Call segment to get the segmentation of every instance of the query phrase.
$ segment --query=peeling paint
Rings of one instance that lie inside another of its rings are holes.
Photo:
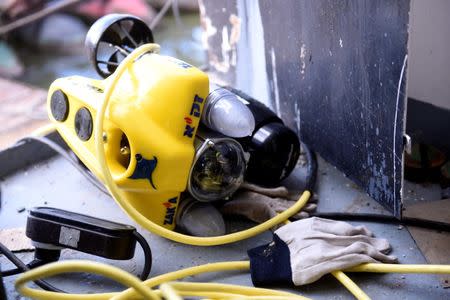
[[[241,19],[237,16],[233,14],[231,14],[229,18],[229,21],[231,25],[231,30],[229,40],[230,47],[232,52],[231,53],[231,59],[230,63],[232,66],[236,66],[237,62],[237,45],[240,39],[241,25]]]
[[[241,19],[237,16],[233,14],[231,14],[229,18],[229,21],[232,26],[231,30],[230,39],[230,43],[231,45],[235,45],[239,42],[240,38],[241,26]]]
[[[225,73],[229,71],[230,63],[230,59],[229,52],[231,51],[231,47],[229,41],[228,29],[227,26],[223,26],[222,31],[222,45],[221,43],[222,57],[223,61],[216,66],[216,69],[221,72]]]
[[[301,67],[300,73],[303,75],[305,74],[306,64],[306,45],[303,43],[302,43],[300,51],[300,55]],[[303,77],[304,79],[304,76]]]
[[[278,86],[277,71],[276,64],[276,60],[274,48],[272,46],[271,51],[271,61],[272,67],[273,89],[275,97],[275,104],[276,112],[278,116],[281,116],[280,103]]]
[[[202,38],[201,36],[202,42],[202,46],[206,49],[210,48],[209,47],[208,43],[208,39],[213,36],[217,33],[217,28],[213,26],[211,20],[206,14],[204,4],[202,0],[199,0],[199,4],[200,18],[202,29],[203,27],[202,34]]]
[[[341,37],[339,40],[339,44],[342,49],[343,47],[343,41]]]
[[[373,153],[368,151],[367,162],[367,167],[372,174],[372,176],[370,176],[368,190],[369,194],[374,196],[380,198],[384,195],[392,195],[394,194],[390,188],[389,181],[390,179],[388,175],[387,168],[387,162],[385,154],[382,154],[382,159],[380,160],[373,158]],[[394,201],[395,197],[386,200],[390,202]],[[376,163],[378,160],[378,164]]]
[[[237,45],[240,39],[241,23],[240,18],[233,14],[229,16],[229,21],[231,25],[231,31],[228,30],[228,25],[223,26],[221,31],[222,39],[221,48],[221,52],[222,60],[216,59],[210,59],[210,63],[218,72],[225,73],[229,71],[231,66],[236,66],[237,62]],[[215,34],[216,34],[217,30],[212,25],[208,25],[208,18],[205,18],[205,23],[207,27],[211,29],[209,36],[207,33],[207,38]]]
[[[398,158],[395,152],[396,142],[396,137],[397,129],[399,105],[401,94],[401,88],[407,63],[408,55],[405,55],[402,68],[400,73],[398,85],[397,90],[396,104],[396,108],[394,120],[393,143],[392,149],[393,151],[393,175],[394,197],[394,202],[395,204],[396,196],[396,192],[395,194],[396,188],[397,179],[396,160]],[[394,215],[398,215],[396,210],[398,206],[394,205]],[[401,180],[403,180],[403,176],[401,176]],[[403,185],[401,182],[400,186],[402,187]]]
[[[300,133],[300,110],[298,106],[298,102],[296,102],[294,103],[295,119],[297,131],[297,133]]]
[[[203,30],[202,39],[202,44],[205,49],[209,49],[209,40],[219,32],[221,33],[221,58],[215,53],[209,53],[209,63],[212,68],[221,73],[225,73],[229,72],[231,66],[236,66],[237,62],[237,45],[240,39],[241,21],[239,17],[232,13],[229,17],[229,22],[231,26],[227,24],[223,25],[221,30],[217,29],[212,23],[211,19],[206,15],[205,6],[203,0],[199,0],[200,19]],[[226,13],[226,7],[221,11]]]

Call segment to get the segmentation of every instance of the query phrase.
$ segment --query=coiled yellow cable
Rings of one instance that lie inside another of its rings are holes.
[[[190,276],[198,275],[198,274],[214,272],[233,271],[248,271],[250,268],[250,261],[234,261],[232,262],[223,262],[211,263],[184,269],[168,273],[154,277],[145,281],[145,285],[151,288],[159,285],[165,282],[169,282],[181,279]],[[122,292],[119,299],[129,299],[137,296],[137,293],[133,289],[129,289]]]
[[[91,261],[75,260],[50,263],[24,273],[18,277],[15,283],[15,289],[25,296],[36,299],[59,299],[63,300],[70,299],[80,299],[77,295],[51,292],[34,289],[24,286],[27,282],[56,275],[58,274],[70,272],[87,272],[101,275],[115,280],[127,286],[132,287],[135,291],[146,299],[159,300],[160,298],[155,292],[146,286],[135,276],[119,268]],[[83,295],[83,298],[91,300],[98,299],[93,295]],[[109,294],[108,296],[113,296],[113,294]]]
[[[370,300],[370,298],[363,290],[359,288],[359,286],[350,279],[344,272],[340,271],[333,271],[331,274],[350,292],[354,295],[356,299],[361,300]]]
[[[182,296],[181,298],[180,295],[173,287],[171,283],[165,283],[160,285],[160,290],[162,295],[165,299],[178,300],[182,300]],[[112,299],[114,300],[114,298]]]
[[[369,263],[365,264],[362,264],[358,266],[345,270],[345,272],[360,272],[383,273],[409,273],[432,274],[450,274],[450,265],[431,265],[423,264],[425,265],[413,264],[384,264]]]
[[[211,283],[173,282],[167,281],[167,279],[180,279],[186,276],[208,272],[228,270],[249,269],[249,262],[227,262],[203,265],[165,274],[143,282],[136,277],[118,268],[95,262],[79,260],[73,260],[71,261],[64,261],[47,264],[24,273],[17,278],[15,285],[16,289],[24,296],[41,300],[100,300],[111,299],[111,300],[144,298],[152,300],[165,298],[171,300],[179,300],[181,295],[186,296],[217,298],[230,299],[228,298],[239,299],[242,297],[251,297],[262,296],[283,299],[295,299],[304,300],[308,298],[286,292],[273,290],[227,284]],[[86,272],[93,273],[105,276],[132,288],[120,293],[80,294],[69,294],[46,291],[30,288],[24,285],[28,282],[64,273],[69,273],[72,272]],[[161,285],[159,290],[153,290],[150,288],[157,285]]]

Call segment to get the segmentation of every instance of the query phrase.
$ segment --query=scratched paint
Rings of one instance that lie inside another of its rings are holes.
[[[306,66],[306,45],[303,43],[300,49],[300,53],[301,69],[300,74],[301,72],[303,79],[304,77]]]
[[[402,162],[402,158],[399,158],[396,152],[397,144],[396,140],[397,134],[397,129],[399,120],[398,119],[399,110],[397,109],[395,110],[394,125],[392,150],[393,154],[393,178],[394,192],[398,184],[398,177],[399,177],[397,173],[398,171],[397,167],[398,161]],[[398,107],[401,99],[403,90],[405,85],[404,81],[405,77],[405,73],[407,62],[407,55],[405,55],[402,66],[401,72],[399,78],[397,90],[396,101],[396,107]],[[401,182],[400,183],[400,196],[402,191],[403,179],[403,169],[402,167],[400,178]],[[394,205],[394,215],[400,214],[402,213],[395,210],[400,209]],[[402,117],[402,126],[404,129],[406,119]],[[394,203],[396,199],[396,193],[394,193]]]
[[[216,82],[220,82],[222,84],[231,84],[234,80],[234,69],[237,62],[236,47],[239,37],[239,19],[236,15],[232,16],[233,12],[222,8],[217,9],[215,14],[210,15],[206,8],[209,3],[202,0],[199,0],[200,19],[203,31],[202,40],[204,46],[208,54],[208,62],[211,76]],[[220,44],[220,50],[214,47],[216,44]],[[213,76],[216,74],[221,74],[217,76]]]
[[[387,162],[385,154],[381,154],[381,157],[377,159],[374,159],[374,155],[372,152],[368,152],[367,160],[367,164],[365,166],[371,174],[369,181],[369,194],[376,198],[377,197],[382,197],[385,192],[388,191],[387,195],[392,195],[389,201],[394,201],[395,193],[392,192],[392,188],[390,184],[391,178],[386,175],[387,171]]]
[[[203,1],[199,0],[199,8],[201,19],[200,17],[202,28],[203,28],[202,33],[202,44],[205,49],[209,48],[208,47],[208,39],[212,37],[217,33],[217,29],[212,23],[211,19],[206,15],[205,8],[203,4]]]
[[[301,119],[300,114],[300,110],[299,106],[297,102],[295,102],[294,105],[295,117],[295,121],[297,132],[300,132],[301,127],[300,122]]]
[[[272,74],[272,78],[271,82],[275,97],[275,107],[277,115],[279,116],[281,115],[280,104],[280,100],[278,86],[277,72],[275,51],[272,47],[270,53],[271,54]]]

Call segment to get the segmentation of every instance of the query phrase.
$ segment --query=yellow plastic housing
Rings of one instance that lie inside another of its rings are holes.
[[[115,182],[123,191],[127,201],[148,219],[169,229],[174,229],[174,218],[179,200],[180,193],[186,190],[189,173],[195,153],[193,144],[204,102],[209,92],[209,83],[208,76],[200,70],[174,58],[148,52],[135,61],[120,78],[111,99],[105,116],[103,139],[108,166]],[[90,170],[103,181],[96,155],[93,135],[84,140],[79,138],[75,130],[76,114],[82,107],[89,111],[93,122],[96,116],[97,110],[103,98],[103,91],[115,74],[104,80],[97,80],[76,76],[58,79],[50,86],[47,103],[50,118],[54,123],[58,131],[70,147]],[[59,90],[67,96],[69,107],[66,119],[59,121],[55,119],[51,109],[52,95]]]

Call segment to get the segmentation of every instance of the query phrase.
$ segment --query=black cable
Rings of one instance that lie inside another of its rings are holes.
[[[17,268],[6,270],[1,272],[0,274],[2,277],[6,277],[18,274],[29,270],[43,265],[50,262],[39,259],[35,259],[29,263],[25,264],[16,256],[7,247],[0,243],[0,252],[6,256]],[[149,245],[143,236],[136,231],[132,233],[143,250],[144,254],[144,266],[140,276],[141,280],[147,279],[151,270],[152,264],[152,254],[151,249]],[[43,281],[41,280],[35,283],[43,289],[58,292],[64,292]]]
[[[143,250],[145,259],[144,262],[144,266],[139,279],[143,280],[147,279],[149,275],[152,265],[152,253],[149,245],[143,236],[140,234],[135,230],[133,233],[137,241],[140,245]]]
[[[356,221],[377,222],[382,223],[412,226],[436,230],[441,231],[450,232],[450,224],[443,222],[429,220],[420,218],[402,217],[401,220],[389,215],[365,213],[337,213],[333,212],[329,213],[321,213],[317,212],[310,215],[313,216],[337,220]],[[305,144],[302,143],[302,148],[304,151],[307,161],[307,172],[305,188],[312,193],[314,189],[316,181],[318,165],[315,153]]]
[[[1,265],[0,268],[0,299],[7,299],[6,296],[5,287],[4,289],[3,279],[1,273]]]
[[[2,276],[5,277],[16,275],[25,271],[19,268],[13,268],[15,269],[11,269],[3,271],[1,273]],[[32,269],[43,265],[49,262],[46,261],[37,259],[34,259],[34,260],[27,264],[25,265],[29,268],[27,269]]]
[[[17,267],[23,272],[30,270],[14,253],[1,243],[0,244],[0,252]],[[43,280],[37,280],[33,282],[43,289],[49,291],[57,292],[61,293],[65,293],[64,291],[57,288]]]
[[[301,146],[303,150],[306,157],[307,163],[307,169],[306,171],[307,173],[305,181],[305,189],[311,192],[311,195],[313,192],[315,187],[318,167],[317,160],[315,153],[310,149],[308,145],[302,143]]]
[[[47,146],[59,154],[75,167],[82,175],[96,187],[106,195],[110,196],[110,194],[104,186],[95,178],[91,172],[87,170],[84,166],[82,166],[70,156],[69,152],[51,140],[45,137],[37,137],[29,136],[18,141],[17,143],[27,141],[36,141]]]
[[[401,225],[412,226],[443,231],[450,232],[450,224],[445,222],[435,221],[424,219],[419,218],[403,217],[400,220],[390,215],[375,214],[367,213],[340,213],[333,212],[329,213],[314,213],[310,216],[333,219],[334,220],[357,221],[374,222],[389,224],[394,224]]]
[[[2,277],[6,277],[16,275],[23,272],[20,268],[14,268],[12,269],[6,270],[1,272],[0,274]],[[27,265],[28,267],[28,264]]]
[[[147,279],[152,267],[152,254],[151,249],[149,245],[143,236],[136,231],[134,231],[134,235],[137,241],[140,245],[143,250],[145,259],[144,263],[144,267],[141,273],[140,278],[143,280]],[[47,261],[40,259],[35,259],[26,265],[28,269],[32,269],[41,266],[50,262],[51,261]],[[24,272],[21,268],[13,268],[15,269],[6,270],[1,272],[1,276],[6,277],[18,274]]]

